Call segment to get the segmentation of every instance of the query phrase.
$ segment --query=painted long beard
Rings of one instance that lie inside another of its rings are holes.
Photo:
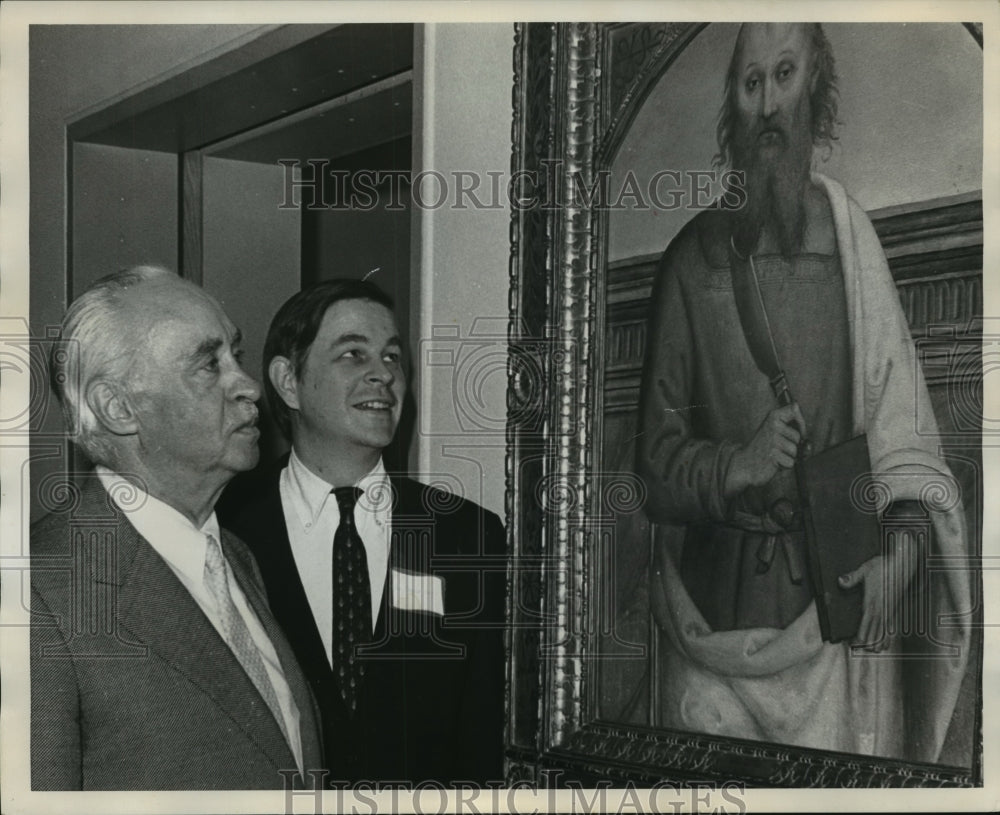
[[[793,127],[799,131],[789,139],[789,128],[782,128],[782,148],[772,157],[764,158],[757,147],[756,133],[749,133],[741,126],[734,141],[734,168],[745,173],[746,204],[735,216],[734,242],[742,256],[754,251],[761,233],[766,230],[776,243],[781,254],[788,258],[802,248],[806,224],[804,196],[811,166],[812,146],[808,131]]]

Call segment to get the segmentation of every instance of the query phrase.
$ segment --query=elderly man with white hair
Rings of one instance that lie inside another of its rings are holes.
[[[31,729],[32,789],[40,790],[179,789],[267,789],[302,784],[304,772],[323,765],[314,702],[289,646],[271,615],[257,566],[242,541],[219,528],[213,506],[229,479],[257,464],[257,383],[240,367],[240,333],[216,301],[199,288],[163,268],[143,266],[101,278],[69,307],[51,362],[52,384],[62,403],[70,436],[96,467],[73,486],[73,500],[32,527]]]

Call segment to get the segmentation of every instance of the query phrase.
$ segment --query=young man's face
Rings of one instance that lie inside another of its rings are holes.
[[[295,434],[297,446],[321,445],[323,449],[343,456],[373,458],[391,443],[399,421],[406,384],[402,363],[402,344],[392,312],[383,305],[369,300],[352,299],[335,302],[327,311],[295,382],[296,411]]]

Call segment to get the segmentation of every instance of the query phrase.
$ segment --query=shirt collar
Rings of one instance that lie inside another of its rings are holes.
[[[288,464],[289,484],[302,506],[308,511],[308,522],[315,524],[326,503],[330,496],[333,486],[312,472],[300,459],[293,448],[290,455]],[[392,505],[391,494],[391,484],[381,456],[373,469],[355,484],[365,492],[359,503],[359,507],[373,513],[377,519],[385,519],[391,512]]]
[[[200,576],[204,569],[207,535],[212,535],[221,543],[220,527],[214,510],[199,530],[190,520],[177,510],[106,467],[98,465],[96,471],[102,485],[114,502],[141,536],[169,562],[184,573],[194,576]]]

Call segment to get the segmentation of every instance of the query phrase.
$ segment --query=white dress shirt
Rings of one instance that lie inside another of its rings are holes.
[[[208,534],[221,541],[219,525],[214,512],[199,530],[179,512],[106,468],[97,466],[97,473],[102,485],[136,530],[164,560],[186,589],[221,636],[225,640],[216,600],[204,582]],[[303,770],[299,719],[300,715],[283,672],[279,658],[271,641],[234,578],[230,583],[233,603],[246,624],[252,638],[260,653],[264,666],[275,692],[299,770]],[[126,502],[118,500],[121,495],[136,496],[136,500]]]
[[[297,456],[293,448],[287,467],[280,474],[279,487],[289,540],[299,575],[326,651],[328,662],[332,659],[333,538],[340,521],[340,515],[337,499],[331,493],[333,486],[309,470]],[[364,491],[355,508],[355,523],[366,551],[371,590],[373,631],[377,623],[388,569],[391,530],[392,488],[381,458],[372,471],[355,484]]]

